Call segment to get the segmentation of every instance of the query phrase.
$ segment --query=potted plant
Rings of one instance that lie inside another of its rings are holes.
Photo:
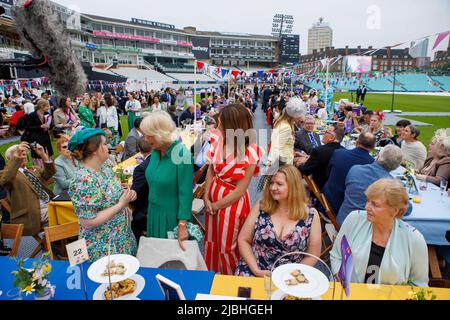
[[[27,295],[34,293],[36,300],[48,300],[54,297],[55,290],[55,286],[52,286],[48,279],[51,271],[51,265],[48,259],[49,254],[45,252],[42,257],[34,262],[31,268],[25,268],[24,265],[27,259],[20,258],[16,259],[17,270],[12,272],[14,279],[14,287],[18,288]]]

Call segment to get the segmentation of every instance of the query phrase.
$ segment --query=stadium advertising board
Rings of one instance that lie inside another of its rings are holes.
[[[196,59],[209,59],[210,57],[210,38],[200,37],[193,37],[191,38],[192,42],[192,52],[194,55]]]
[[[346,56],[345,59],[345,64],[346,68],[345,69],[347,73],[367,73],[371,72],[372,66],[372,56]]]

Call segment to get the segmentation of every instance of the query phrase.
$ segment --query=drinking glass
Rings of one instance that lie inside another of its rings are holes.
[[[269,300],[271,300],[272,292],[272,276],[271,272],[268,274],[264,275],[264,288],[266,292],[267,298]]]
[[[441,179],[440,183],[440,187],[441,193],[440,202],[443,202],[443,197],[445,192],[447,191],[448,181],[444,179]]]
[[[419,180],[419,190],[422,191],[427,191],[428,184],[427,184],[426,180]]]
[[[422,202],[422,198],[421,194],[417,191],[413,193],[412,199],[413,203],[418,204],[420,204]]]
[[[22,295],[22,290],[19,288],[14,288],[12,289],[11,289],[7,292],[7,296],[9,300],[23,300]]]

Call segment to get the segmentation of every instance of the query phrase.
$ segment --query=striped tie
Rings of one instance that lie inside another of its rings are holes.
[[[45,190],[43,185],[40,180],[36,178],[33,174],[26,169],[24,169],[23,172],[25,176],[26,176],[33,186],[37,192],[40,200],[45,201],[43,202],[48,202],[50,201],[50,197],[46,191]]]

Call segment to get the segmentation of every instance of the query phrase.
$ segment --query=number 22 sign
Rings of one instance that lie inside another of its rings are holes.
[[[89,260],[89,255],[87,249],[86,241],[84,238],[66,245],[70,266],[74,266],[82,263],[88,260]]]

